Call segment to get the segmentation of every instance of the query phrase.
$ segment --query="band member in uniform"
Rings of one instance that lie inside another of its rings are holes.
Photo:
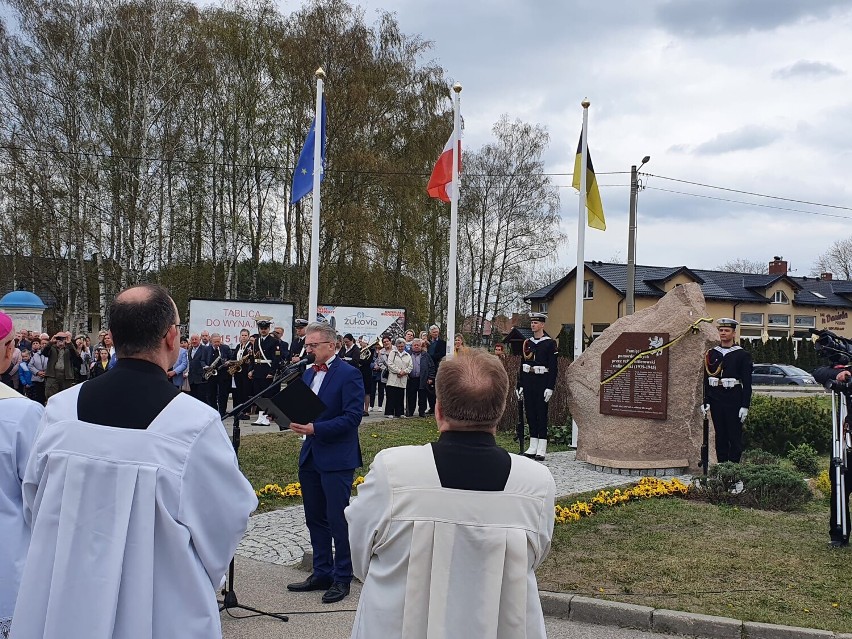
[[[752,396],[752,358],[749,352],[734,343],[738,322],[730,318],[722,318],[716,321],[721,343],[707,352],[704,357],[705,373],[703,415],[710,413],[715,433],[715,444],[718,462],[732,461],[739,463],[743,451],[742,436],[742,425],[747,416]]]
[[[295,337],[292,344],[290,352],[291,354],[290,363],[296,363],[306,357],[313,362],[313,354],[307,354],[305,347],[305,330],[308,324],[307,319],[297,318],[294,322]]]
[[[272,333],[279,342],[281,355],[281,360],[280,365],[282,369],[286,367],[290,357],[290,352],[289,343],[284,338],[284,328],[280,326],[276,326]]]
[[[267,316],[256,316],[256,322],[258,327],[259,335],[254,346],[252,368],[249,375],[253,385],[253,393],[257,394],[270,385],[279,367],[281,356],[280,342],[270,333],[270,329],[272,318]],[[257,425],[270,425],[268,417],[260,410],[257,420],[253,423]],[[278,391],[273,387],[262,396],[271,398]]]
[[[211,394],[213,401],[210,406],[218,410],[220,416],[224,416],[227,411],[228,398],[231,391],[232,383],[232,378],[228,370],[227,365],[233,358],[233,352],[229,346],[222,343],[221,335],[214,332],[211,336],[211,346],[213,350],[213,361],[219,360],[216,369],[216,373],[210,380],[212,389]]]
[[[234,355],[236,369],[233,375],[232,384],[234,401],[234,405],[237,406],[245,402],[251,395],[252,383],[248,376],[252,368],[251,361],[252,346],[249,340],[249,333],[248,329],[241,329],[239,336],[239,342]],[[246,419],[250,416],[244,413],[240,419]]]
[[[523,399],[527,420],[529,425],[530,445],[524,456],[541,461],[545,459],[547,444],[548,403],[552,396],[557,376],[557,344],[544,330],[547,317],[544,313],[530,313],[530,327],[534,336],[524,341],[522,353],[522,363],[519,373],[516,391],[517,399]]]
[[[359,367],[360,359],[360,348],[356,345],[354,337],[350,332],[343,336],[343,353],[340,358],[347,363],[357,368]]]

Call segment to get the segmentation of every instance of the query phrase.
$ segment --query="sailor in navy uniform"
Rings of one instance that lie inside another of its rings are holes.
[[[307,319],[297,318],[294,321],[295,336],[290,349],[290,359],[289,363],[297,363],[306,357],[305,340],[305,330],[308,324]],[[313,358],[312,354],[308,357],[312,362]]]
[[[736,329],[739,323],[732,318],[722,318],[716,321],[721,343],[706,353],[704,358],[705,372],[703,415],[710,413],[714,428],[717,459],[719,463],[727,461],[739,462],[743,451],[742,434],[743,430],[742,425],[747,416],[752,396],[752,358],[749,352],[734,343]]]
[[[547,443],[548,403],[552,396],[557,376],[557,343],[543,330],[547,317],[544,313],[530,313],[530,327],[534,336],[524,341],[522,353],[522,363],[518,378],[516,392],[518,399],[523,401],[529,427],[530,445],[524,456],[542,461],[545,459]]]
[[[258,327],[259,335],[255,342],[253,350],[252,368],[248,375],[252,380],[254,394],[260,393],[272,383],[274,374],[278,371],[282,355],[280,342],[274,335],[270,334],[270,329],[272,318],[267,316],[256,316],[255,320]],[[257,425],[270,425],[269,418],[260,410],[257,420],[253,423]],[[280,389],[273,388],[264,393],[264,397],[274,396]]]

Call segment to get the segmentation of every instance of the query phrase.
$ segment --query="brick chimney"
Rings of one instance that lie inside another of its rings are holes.
[[[774,256],[772,261],[769,263],[768,270],[769,274],[773,275],[777,274],[786,275],[788,270],[788,263],[780,256]]]
[[[833,277],[831,272],[824,272],[820,274],[820,280],[823,281],[830,281],[834,278]]]

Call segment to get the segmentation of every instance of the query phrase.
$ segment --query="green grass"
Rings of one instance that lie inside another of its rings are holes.
[[[763,622],[848,632],[852,627],[852,551],[828,548],[828,507],[822,502],[814,502],[802,513],[770,512],[715,505],[677,498],[659,498],[625,504],[576,522],[556,526],[551,553],[538,572],[539,586],[545,590],[572,592],[649,606]]]
[[[301,438],[288,431],[277,433],[247,435],[242,438],[239,454],[241,468],[256,490],[268,484],[278,484],[283,488],[286,484],[298,481],[298,457],[302,442]],[[375,455],[384,448],[406,445],[421,445],[437,440],[438,432],[434,419],[411,419],[384,421],[361,426],[359,433],[364,465],[356,470],[356,476],[365,475]],[[261,496],[258,513],[301,503],[301,498],[296,497],[288,498]],[[498,432],[496,437],[499,444],[511,452],[518,453],[518,444],[512,440],[512,433]],[[549,451],[565,450],[567,446],[549,445]]]

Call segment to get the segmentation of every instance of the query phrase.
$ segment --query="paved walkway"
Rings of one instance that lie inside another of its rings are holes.
[[[237,551],[238,555],[260,561],[281,565],[291,565],[299,562],[305,551],[311,550],[302,506],[293,506],[256,515],[250,518],[247,532]],[[544,464],[550,469],[556,483],[557,495],[561,497],[584,492],[599,490],[636,482],[640,478],[595,471],[584,463],[575,461],[575,453],[572,451],[549,453]],[[688,482],[691,478],[687,476],[679,476],[682,481]]]

